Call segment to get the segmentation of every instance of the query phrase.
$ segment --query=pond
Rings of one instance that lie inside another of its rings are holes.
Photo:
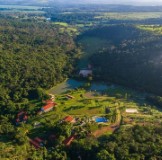
[[[69,90],[77,88],[83,85],[85,83],[83,82],[72,79],[68,79],[68,80],[61,83],[54,87],[49,90],[49,93],[52,94],[60,94]]]
[[[102,82],[93,82],[91,85],[90,90],[93,91],[104,91],[108,89],[109,88],[114,88],[114,85],[108,85]]]
[[[82,86],[86,83],[85,81],[81,81],[72,79],[68,79],[67,81],[61,83],[54,87],[49,90],[49,93],[52,94],[60,94],[69,90],[77,88]],[[110,85],[110,86],[102,82],[92,82],[90,89],[92,91],[103,91],[111,87],[115,87],[112,85]]]

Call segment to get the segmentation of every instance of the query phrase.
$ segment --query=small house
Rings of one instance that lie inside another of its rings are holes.
[[[138,110],[134,108],[127,108],[126,111],[126,113],[138,113]]]
[[[74,134],[73,136],[72,134],[71,136],[64,140],[63,143],[65,146],[70,146],[72,142],[75,138]]]
[[[32,140],[31,138],[29,141],[31,145],[32,145],[37,149],[38,149],[44,145],[44,141],[38,137],[37,137]]]
[[[53,109],[57,104],[51,100],[47,100],[49,101],[46,101],[46,105],[41,108],[41,109],[42,110],[37,113],[40,114],[43,112],[48,112],[52,110],[53,110]]]
[[[50,111],[54,108],[54,104],[53,103],[49,103],[51,104],[48,104],[41,108],[41,110],[42,112],[46,112]]]
[[[71,123],[75,123],[76,122],[75,118],[74,118],[71,116],[66,116],[63,120],[63,121]]]
[[[92,76],[92,70],[90,69],[82,69],[81,71],[80,69],[79,76],[86,77]]]

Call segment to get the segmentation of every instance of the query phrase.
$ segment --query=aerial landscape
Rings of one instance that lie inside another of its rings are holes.
[[[80,0],[76,1],[72,0],[0,0],[0,160],[162,160],[162,0],[157,0],[153,1],[149,0]]]

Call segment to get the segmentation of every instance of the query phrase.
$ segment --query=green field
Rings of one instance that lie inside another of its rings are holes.
[[[12,14],[16,13],[29,14],[44,14],[45,12],[41,10],[43,7],[35,6],[26,6],[12,5],[0,5],[0,13],[3,14],[7,14],[7,13],[9,14],[14,13]]]
[[[67,24],[69,23],[61,22],[53,22],[51,23],[55,25],[59,25],[59,27],[60,33],[64,33],[65,32],[69,34],[71,36],[78,35],[79,34],[78,29],[77,27]]]
[[[61,26],[68,27],[68,24],[64,22],[53,22],[53,24],[60,25]]]
[[[162,12],[105,12],[107,13],[102,13],[99,15],[94,17],[97,19],[109,19],[124,20],[142,20],[152,18],[161,18],[162,16]]]
[[[138,25],[137,28],[139,28],[139,29],[147,31],[158,35],[162,35],[162,26],[160,25]]]

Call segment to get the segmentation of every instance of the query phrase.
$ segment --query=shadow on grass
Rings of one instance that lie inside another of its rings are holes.
[[[85,107],[83,106],[72,106],[68,108],[66,108],[62,111],[66,111],[64,112],[68,111],[80,109]]]

